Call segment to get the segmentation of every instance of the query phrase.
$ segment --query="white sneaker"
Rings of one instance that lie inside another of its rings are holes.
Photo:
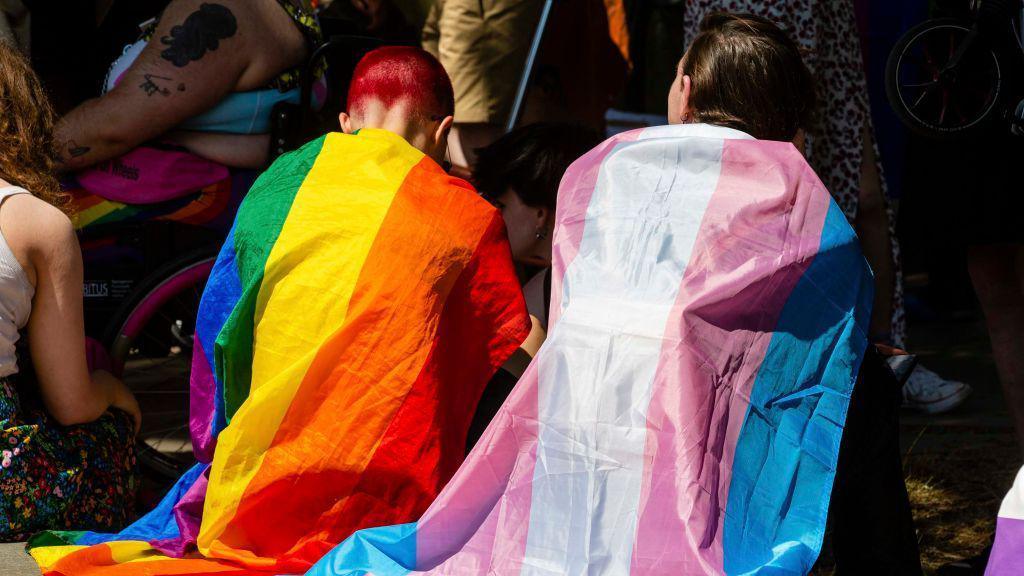
[[[904,407],[915,409],[928,414],[939,414],[947,412],[962,404],[971,395],[972,389],[968,384],[958,381],[945,379],[936,373],[918,364],[902,388]]]

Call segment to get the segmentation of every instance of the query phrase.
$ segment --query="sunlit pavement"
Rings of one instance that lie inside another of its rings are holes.
[[[39,571],[32,559],[24,552],[24,544],[17,543],[15,544],[0,544],[0,576],[21,576],[38,575]]]

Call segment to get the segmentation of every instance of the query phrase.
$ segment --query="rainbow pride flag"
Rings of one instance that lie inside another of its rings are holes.
[[[701,124],[645,128],[611,138],[572,165],[562,181],[556,218],[550,330],[546,343],[457,474],[418,522],[361,530],[324,557],[309,575],[555,575],[806,574],[820,551],[846,411],[864,350],[873,281],[852,229],[815,174],[792,144],[754,140],[738,131]]]
[[[995,541],[992,548],[985,574],[989,576],[1012,576],[1020,574],[1024,566],[1024,467],[1019,472],[1013,485],[1001,504],[997,519]]]
[[[203,295],[197,326],[192,372],[191,429],[199,464],[183,476],[157,509],[117,535],[49,532],[30,541],[30,551],[46,575],[140,575],[244,573],[301,573],[358,528],[412,521],[424,512],[463,461],[467,431],[476,404],[489,378],[526,337],[530,326],[499,213],[464,182],[451,176],[398,136],[382,130],[364,130],[355,135],[329,134],[278,160],[257,182],[244,200]]]

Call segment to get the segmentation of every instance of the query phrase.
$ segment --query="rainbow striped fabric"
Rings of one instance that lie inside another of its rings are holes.
[[[70,198],[70,210],[74,215],[73,223],[78,230],[114,223],[160,220],[177,222],[228,231],[240,200],[255,180],[255,174],[249,171],[241,171],[222,180],[198,189],[194,192],[156,203],[129,204],[94,194],[76,185],[70,186],[66,191]]]
[[[194,350],[191,403],[193,444],[201,464],[186,473],[157,509],[118,535],[49,533],[30,541],[30,551],[46,574],[91,574],[300,573],[359,528],[414,520],[426,509],[462,462],[472,412],[489,378],[528,335],[529,320],[515,274],[501,216],[464,182],[448,176],[436,163],[389,131],[365,130],[355,135],[329,134],[278,160],[256,183],[242,204],[202,298]]]
[[[997,519],[995,541],[992,548],[985,574],[989,576],[1010,576],[1019,575],[1024,565],[1024,467],[1018,473],[1013,486],[1004,499],[1000,508]]]
[[[864,352],[873,281],[850,225],[798,151],[789,143],[756,141],[734,130],[703,125],[646,128],[612,138],[574,163],[562,180],[556,219],[550,331],[546,343],[469,457],[429,510],[416,523],[361,530],[318,562],[311,575],[497,574],[501,575],[804,574],[810,570],[820,550],[846,411]]]

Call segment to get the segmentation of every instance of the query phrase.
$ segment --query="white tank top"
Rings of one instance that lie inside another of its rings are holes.
[[[34,289],[20,264],[12,252],[6,240],[0,231],[0,377],[6,377],[18,372],[15,346],[19,338],[19,330],[27,324],[30,313]],[[24,189],[12,186],[0,187],[0,209],[6,199],[13,195],[30,193]]]

